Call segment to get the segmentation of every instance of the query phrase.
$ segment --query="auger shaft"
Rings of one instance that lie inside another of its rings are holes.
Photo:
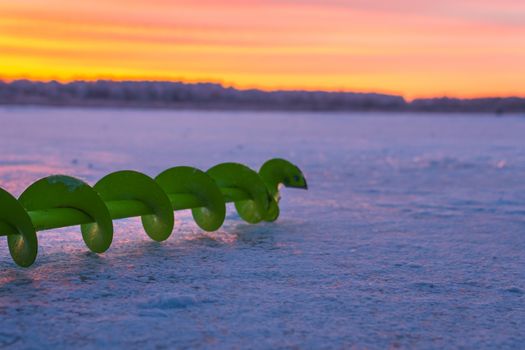
[[[27,212],[32,221],[36,231],[46,230],[64,227],[74,226],[93,222],[93,219],[85,213],[77,209],[71,208],[51,208],[51,209],[31,211]]]
[[[40,231],[80,225],[95,222],[90,216],[80,210],[72,208],[50,208],[52,209],[29,211],[27,212],[34,226],[36,231]],[[150,208],[142,202],[137,200],[120,200],[116,201],[107,201],[105,203],[113,220],[153,214]],[[168,196],[175,211],[203,207],[204,205],[200,199],[194,195],[190,194],[169,194]],[[234,188],[221,188],[226,203],[240,201],[250,199],[249,194],[242,190]],[[12,234],[19,234],[9,225],[0,221],[0,236],[4,236]]]
[[[105,202],[110,214],[112,220],[118,219],[122,219],[132,217],[153,214],[150,208],[142,202],[137,200],[116,200],[114,201],[109,201]]]
[[[226,203],[234,202],[251,199],[249,194],[244,191],[240,189],[235,188],[231,188],[223,187],[225,188],[220,188],[221,192],[223,195]]]

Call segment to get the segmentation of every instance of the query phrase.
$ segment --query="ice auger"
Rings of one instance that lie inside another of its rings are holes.
[[[307,189],[305,177],[299,168],[284,159],[272,159],[263,164],[258,173],[242,164],[234,163],[224,163],[216,165],[205,172],[192,167],[182,166],[173,167],[161,173],[154,179],[142,173],[127,170],[112,173],[102,178],[92,187],[77,178],[63,175],[55,175],[43,178],[30,185],[17,199],[0,187],[0,236],[7,236],[9,251],[16,264],[26,268],[34,263],[38,250],[37,231],[80,225],[84,242],[91,251],[102,254],[111,246],[113,235],[113,220],[141,216],[143,227],[148,236],[155,241],[165,241],[172,233],[174,226],[174,210],[191,209],[196,224],[205,231],[214,231],[220,228],[225,219],[226,203],[233,202],[240,217],[247,222],[253,224],[263,221],[275,221],[279,215],[279,186]]]

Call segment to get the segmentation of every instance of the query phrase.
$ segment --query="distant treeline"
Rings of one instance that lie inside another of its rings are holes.
[[[515,113],[525,112],[525,98],[510,97],[506,98],[456,99],[449,98],[419,99],[409,102],[400,96],[371,93],[334,92],[316,91],[283,91],[241,90],[210,83],[205,83],[109,81],[59,83],[55,81],[47,82],[38,82],[26,80],[19,80],[8,83],[0,81],[0,105],[31,105],[127,107],[229,109],[326,111],[394,111],[463,112]]]

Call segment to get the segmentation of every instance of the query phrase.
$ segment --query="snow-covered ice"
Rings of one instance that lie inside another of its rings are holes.
[[[104,255],[88,253],[77,227],[39,233],[39,257],[32,268],[20,269],[11,260],[4,237],[0,245],[0,348],[98,348],[119,346],[129,348],[432,348],[522,348],[525,343],[525,118],[517,116],[430,115],[222,112],[89,109],[0,108],[0,186],[17,195],[36,179],[56,172],[77,176],[92,184],[109,172],[131,168],[153,176],[174,165],[190,165],[205,169],[224,161],[238,161],[257,169],[265,160],[277,156],[287,158],[305,170],[310,191],[284,190],[280,218],[275,224],[245,225],[230,208],[224,228],[215,233],[204,233],[195,226],[189,212],[176,212],[176,227],[172,236],[164,243],[149,241],[137,218],[116,221],[114,243]]]

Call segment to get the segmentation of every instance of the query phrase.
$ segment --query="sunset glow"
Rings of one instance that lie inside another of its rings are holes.
[[[22,78],[42,80],[107,79],[213,81],[242,88],[255,87],[266,89],[316,89],[383,92],[401,94],[409,98],[446,95],[465,97],[516,95],[525,96],[525,0],[454,0],[432,1],[408,0],[383,1],[373,0],[227,0],[223,1],[201,0],[98,0],[82,1],[48,0],[44,1],[30,0],[12,1],[0,0],[0,78],[8,80]]]

